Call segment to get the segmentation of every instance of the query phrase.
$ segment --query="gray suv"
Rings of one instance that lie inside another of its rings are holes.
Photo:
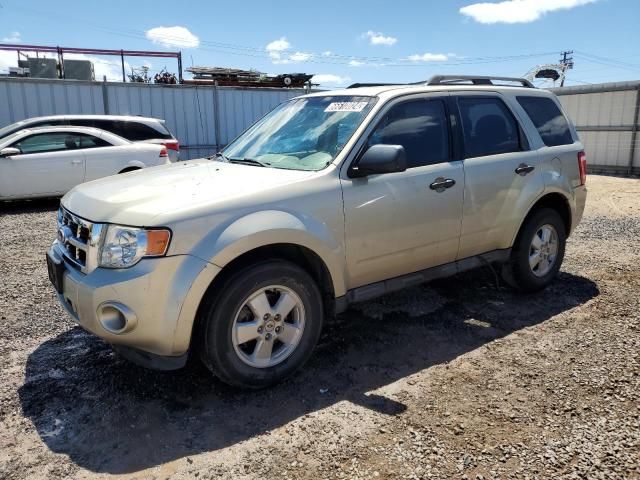
[[[183,366],[189,353],[195,353],[225,382],[249,388],[266,387],[294,372],[310,357],[326,317],[345,310],[349,305],[416,284],[488,264],[499,266],[507,283],[525,292],[539,291],[553,281],[563,261],[566,239],[581,219],[586,199],[586,162],[582,145],[554,95],[519,79],[439,76],[420,84],[361,86],[338,91],[313,93],[287,101],[265,116],[213,158],[177,163],[95,181],[76,187],[63,198],[58,216],[59,233],[47,256],[49,274],[63,306],[81,326],[106,340],[125,357],[149,367],[171,369]]]

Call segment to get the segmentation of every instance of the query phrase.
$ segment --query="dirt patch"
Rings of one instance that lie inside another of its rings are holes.
[[[583,223],[570,239],[563,271],[553,286],[536,295],[519,295],[498,283],[493,272],[486,268],[356,306],[327,327],[318,350],[304,369],[286,383],[258,393],[237,391],[220,383],[195,361],[178,372],[155,372],[138,368],[117,357],[104,342],[76,327],[59,306],[48,283],[43,256],[54,234],[56,202],[12,204],[0,213],[0,320],[3,332],[0,342],[2,381],[0,385],[0,475],[2,479],[119,476],[130,478],[471,478],[640,478],[640,200],[640,181],[590,175],[588,204]]]

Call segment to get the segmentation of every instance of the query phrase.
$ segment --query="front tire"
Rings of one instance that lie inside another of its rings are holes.
[[[245,388],[262,388],[275,384],[292,374],[309,359],[320,335],[323,318],[322,298],[318,287],[308,273],[293,263],[277,260],[272,260],[239,270],[226,279],[220,290],[208,292],[201,314],[202,338],[200,353],[204,362],[214,374],[226,383]]]
[[[533,292],[541,290],[551,283],[556,276],[561,266],[564,256],[566,241],[566,232],[564,222],[557,211],[549,208],[542,208],[531,215],[523,225],[512,250],[510,262],[503,266],[503,278],[509,285],[523,292]]]

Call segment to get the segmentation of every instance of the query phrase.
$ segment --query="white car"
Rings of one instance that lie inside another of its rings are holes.
[[[164,120],[156,118],[126,115],[84,115],[74,114],[72,115],[58,115],[29,118],[4,127],[0,129],[0,143],[6,137],[23,129],[32,128],[60,126],[71,126],[92,127],[107,131],[131,141],[158,144],[163,145],[167,148],[169,156],[172,162],[178,161],[180,148],[179,142],[167,128]]]
[[[98,178],[148,167],[170,163],[166,147],[162,145],[135,143],[103,130],[87,127],[43,127],[45,128],[24,129],[0,140],[0,200],[61,196],[77,185]]]

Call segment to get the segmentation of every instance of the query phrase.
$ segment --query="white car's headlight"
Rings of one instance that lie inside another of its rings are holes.
[[[128,268],[138,263],[142,258],[164,256],[168,248],[172,232],[166,229],[145,229],[113,225],[108,225],[99,253],[99,266],[107,268]]]

